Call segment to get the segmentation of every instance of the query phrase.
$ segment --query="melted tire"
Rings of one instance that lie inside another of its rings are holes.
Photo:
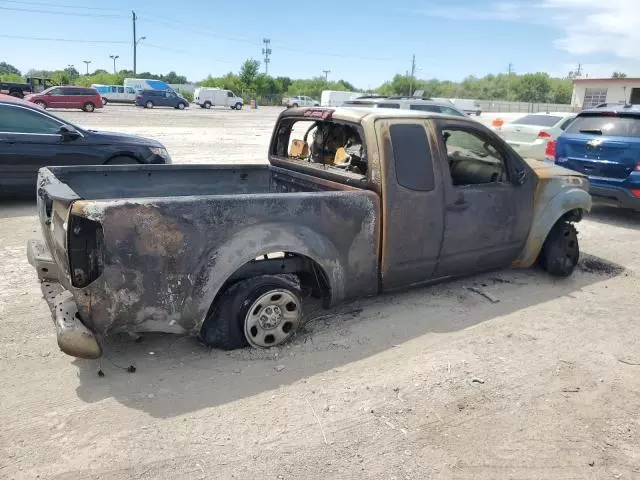
[[[580,254],[576,226],[566,221],[562,220],[555,224],[549,233],[540,253],[538,260],[539,265],[551,275],[562,277],[567,277],[571,275],[578,263]]]

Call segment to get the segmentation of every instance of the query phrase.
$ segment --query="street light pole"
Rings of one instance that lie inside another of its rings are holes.
[[[83,64],[84,62],[86,65],[86,75],[89,75],[89,64],[93,62],[90,60],[83,60]]]
[[[136,71],[137,65],[137,46],[141,41],[147,39],[145,38],[147,37],[143,36],[134,41],[134,61],[133,68],[134,76],[135,76],[137,69]],[[134,30],[135,32],[135,27]]]
[[[116,67],[116,59],[120,58],[119,57],[119,55],[110,55],[110,57],[113,61],[113,66],[114,74],[117,74]]]

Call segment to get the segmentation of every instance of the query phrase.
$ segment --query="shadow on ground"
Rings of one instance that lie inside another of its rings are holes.
[[[0,197],[0,218],[6,218],[28,216],[37,216],[37,205],[35,197],[31,198],[27,195],[26,195],[17,199],[12,198],[10,199]]]
[[[584,218],[597,222],[619,227],[640,230],[640,212],[636,212],[632,210],[596,203],[593,204],[592,211]]]
[[[593,256],[585,255],[574,275],[567,279],[552,278],[540,270],[501,270],[447,283],[414,289],[403,293],[385,295],[348,304],[334,310],[316,312],[289,345],[267,350],[246,349],[228,352],[202,347],[194,338],[150,333],[139,344],[127,337],[114,339],[106,345],[103,361],[74,360],[79,372],[80,384],[77,389],[78,397],[87,402],[95,402],[111,397],[126,406],[144,411],[154,417],[170,417],[237,400],[302,380],[310,376],[360,360],[426,334],[448,334],[539,304],[572,294],[594,284],[619,275],[630,275],[621,267]],[[126,367],[135,365],[136,373],[127,373]],[[104,377],[96,375],[101,367]],[[482,292],[489,293],[489,298],[482,296]],[[468,287],[474,287],[481,292],[472,291]]]

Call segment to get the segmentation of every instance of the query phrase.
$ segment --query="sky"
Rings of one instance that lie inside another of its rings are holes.
[[[614,70],[640,77],[640,0],[519,0],[503,1],[481,0],[404,0],[398,4],[376,0],[328,0],[305,2],[288,0],[246,1],[193,0],[184,4],[163,0],[111,1],[107,2],[63,0],[0,0],[0,58],[25,72],[30,68],[52,70],[74,65],[82,74],[87,70],[83,60],[91,60],[90,71],[100,68],[113,71],[112,55],[119,55],[115,67],[133,69],[131,9],[137,13],[137,37],[147,37],[138,44],[137,72],[166,73],[173,70],[193,81],[237,71],[244,60],[251,57],[262,61],[263,38],[270,39],[272,52],[268,70],[271,75],[304,78],[322,75],[326,69],[330,80],[346,79],[360,88],[375,88],[395,74],[411,71],[412,56],[416,55],[416,77],[458,81],[467,76],[506,72],[510,63],[517,74],[543,71],[555,76],[565,76],[581,63],[583,73],[593,77],[609,77]]]

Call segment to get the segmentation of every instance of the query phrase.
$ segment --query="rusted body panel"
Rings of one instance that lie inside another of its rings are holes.
[[[219,289],[233,273],[248,262],[264,254],[279,252],[291,252],[310,258],[320,266],[330,285],[331,304],[353,297],[371,295],[377,292],[377,266],[379,202],[376,193],[341,186],[327,181],[320,182],[319,187],[327,191],[282,193],[286,176],[275,169],[263,190],[271,193],[124,199],[120,200],[75,200],[71,211],[101,225],[103,232],[104,265],[100,276],[84,288],[73,287],[68,267],[60,281],[75,297],[82,320],[98,336],[119,331],[145,332],[197,333]],[[67,243],[58,238],[68,220],[59,217],[42,226],[49,248],[57,258]],[[42,188],[53,178],[44,170],[41,176]],[[296,182],[287,189],[302,189],[303,182]],[[297,174],[297,180],[313,180]]]

